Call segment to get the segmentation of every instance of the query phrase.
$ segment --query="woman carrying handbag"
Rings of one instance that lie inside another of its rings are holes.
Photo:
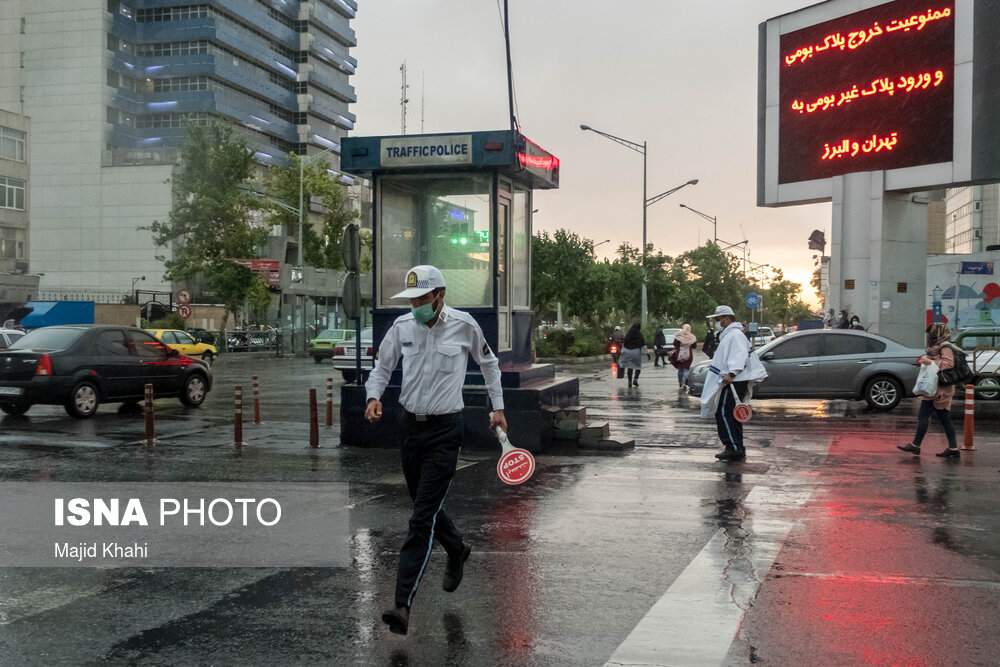
[[[943,428],[948,441],[948,448],[936,454],[938,457],[956,458],[960,456],[954,427],[950,417],[950,409],[956,386],[939,382],[937,390],[933,395],[923,397],[918,413],[918,420],[916,432],[912,442],[897,448],[903,451],[919,456],[923,439],[927,431],[931,415],[936,415]],[[955,350],[949,345],[950,331],[945,323],[935,322],[926,328],[926,355],[919,360],[925,365],[935,362],[942,372],[955,366]]]

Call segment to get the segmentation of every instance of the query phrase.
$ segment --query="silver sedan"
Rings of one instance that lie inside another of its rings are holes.
[[[894,341],[868,332],[852,330],[805,330],[786,335],[760,348],[757,352],[768,373],[768,378],[754,387],[754,398],[766,399],[777,398],[842,399],[865,400],[872,409],[891,410],[905,397],[910,395],[919,370],[919,359],[925,350],[904,346]],[[711,362],[702,362],[693,367],[689,383],[693,394],[701,395]]]

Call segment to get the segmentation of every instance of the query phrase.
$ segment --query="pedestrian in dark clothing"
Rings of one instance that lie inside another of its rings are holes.
[[[850,320],[850,324],[849,328],[853,330],[865,330],[863,326],[861,325],[859,317],[857,315],[853,315]]]
[[[662,328],[658,328],[654,338],[654,366],[659,366],[662,358],[664,361],[664,367],[666,364],[666,359],[668,352],[666,341]]]
[[[466,360],[469,355],[480,365],[493,408],[489,428],[507,430],[498,359],[486,342],[482,330],[470,314],[445,306],[445,283],[442,273],[432,265],[415,266],[407,273],[404,290],[393,297],[410,299],[411,310],[395,320],[380,345],[376,363],[366,384],[367,401],[365,416],[370,423],[382,417],[381,397],[398,362],[402,360],[402,380],[399,402],[404,411],[408,435],[400,447],[404,477],[412,501],[408,532],[400,551],[395,588],[395,607],[382,613],[382,619],[393,633],[407,635],[410,609],[436,540],[448,554],[443,584],[444,591],[453,592],[460,585],[471,548],[442,507],[455,474],[464,431],[462,390],[466,377]]]
[[[678,372],[678,383],[679,387],[682,392],[688,390],[687,381],[693,359],[695,349],[697,348],[697,340],[695,336],[691,331],[690,324],[684,323],[681,331],[676,333],[674,337],[674,343],[673,364]]]
[[[948,443],[948,448],[936,454],[938,457],[955,458],[960,456],[954,427],[950,417],[950,411],[956,385],[939,385],[935,395],[923,397],[918,414],[918,421],[916,433],[912,442],[897,448],[903,451],[919,456],[922,441],[927,431],[931,415],[936,415],[944,430]],[[935,322],[926,328],[926,355],[919,360],[924,365],[929,365],[931,361],[935,362],[941,371],[954,367],[956,353],[965,354],[960,350],[956,350],[950,343],[950,330],[943,322]]]
[[[628,382],[628,386],[638,386],[638,379],[642,366],[642,357],[646,352],[645,347],[646,343],[642,334],[639,323],[635,323],[629,330],[624,337],[622,355],[619,361],[619,366],[627,370]]]
[[[848,314],[846,310],[841,310],[838,323],[838,328],[843,329],[850,329],[850,324]]]
[[[703,343],[703,350],[710,359],[714,358],[715,351],[717,348],[717,340],[710,326]]]

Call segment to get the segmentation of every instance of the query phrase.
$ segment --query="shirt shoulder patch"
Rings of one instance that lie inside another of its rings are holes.
[[[482,354],[485,356],[489,356],[491,355],[491,351],[489,347],[488,343],[484,343],[482,350]]]

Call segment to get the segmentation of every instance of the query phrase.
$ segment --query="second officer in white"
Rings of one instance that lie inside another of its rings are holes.
[[[442,588],[450,593],[460,584],[471,549],[442,508],[456,469],[464,429],[462,417],[463,403],[462,392],[469,355],[480,365],[493,408],[490,429],[506,428],[498,359],[486,342],[481,329],[471,315],[444,305],[445,281],[440,271],[434,266],[420,264],[407,273],[404,290],[392,298],[409,298],[412,311],[396,319],[381,343],[376,364],[366,384],[366,417],[371,423],[382,417],[381,397],[399,360],[403,363],[400,402],[405,411],[408,431],[401,450],[404,475],[413,504],[408,533],[400,551],[395,594],[395,607],[383,613],[382,618],[393,633],[407,634],[410,609],[435,541],[440,543],[449,555]]]

